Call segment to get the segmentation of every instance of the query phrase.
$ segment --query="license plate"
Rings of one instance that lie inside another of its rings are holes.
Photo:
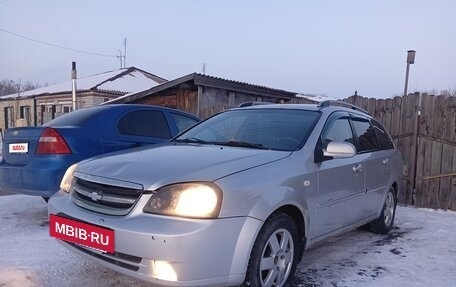
[[[49,222],[50,236],[59,239],[92,248],[102,252],[110,253],[114,253],[114,231],[110,229],[97,226],[91,224],[69,219],[59,216],[51,214]]]
[[[28,143],[11,143],[13,144],[9,144],[9,153],[28,153]]]

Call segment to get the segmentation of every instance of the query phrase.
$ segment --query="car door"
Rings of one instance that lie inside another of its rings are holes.
[[[391,167],[392,159],[390,158],[392,154],[390,150],[395,147],[383,127],[377,122],[366,117],[351,114],[351,118],[352,124],[355,134],[357,150],[359,154],[365,155],[366,183],[366,195],[363,204],[365,207],[365,216],[374,216],[381,208],[384,196],[387,190],[391,174]]]
[[[351,224],[357,221],[363,208],[361,204],[364,193],[365,176],[364,157],[361,155],[357,155],[351,158],[337,159],[324,157],[321,162],[317,163],[318,185],[318,194],[315,225],[313,231],[312,237],[317,238]],[[324,151],[330,141],[354,143],[354,137],[349,119],[349,114],[345,112],[336,112],[330,116],[322,132],[318,143],[316,147],[316,154]]]

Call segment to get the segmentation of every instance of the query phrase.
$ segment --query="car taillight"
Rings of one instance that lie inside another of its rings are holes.
[[[46,128],[42,133],[39,139],[37,150],[36,154],[70,154],[72,153],[68,145],[62,136],[54,129],[50,128]]]

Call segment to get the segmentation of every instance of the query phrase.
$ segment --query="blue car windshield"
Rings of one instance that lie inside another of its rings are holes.
[[[320,112],[295,109],[265,109],[236,109],[227,111],[210,118],[177,137],[173,141],[206,144],[211,144],[263,149],[290,151],[296,150],[304,144],[313,128],[320,115]]]

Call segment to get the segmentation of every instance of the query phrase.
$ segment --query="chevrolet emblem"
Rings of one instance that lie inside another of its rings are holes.
[[[102,199],[103,197],[102,190],[100,193],[96,192],[92,192],[88,195],[92,200],[96,202],[97,201]]]

